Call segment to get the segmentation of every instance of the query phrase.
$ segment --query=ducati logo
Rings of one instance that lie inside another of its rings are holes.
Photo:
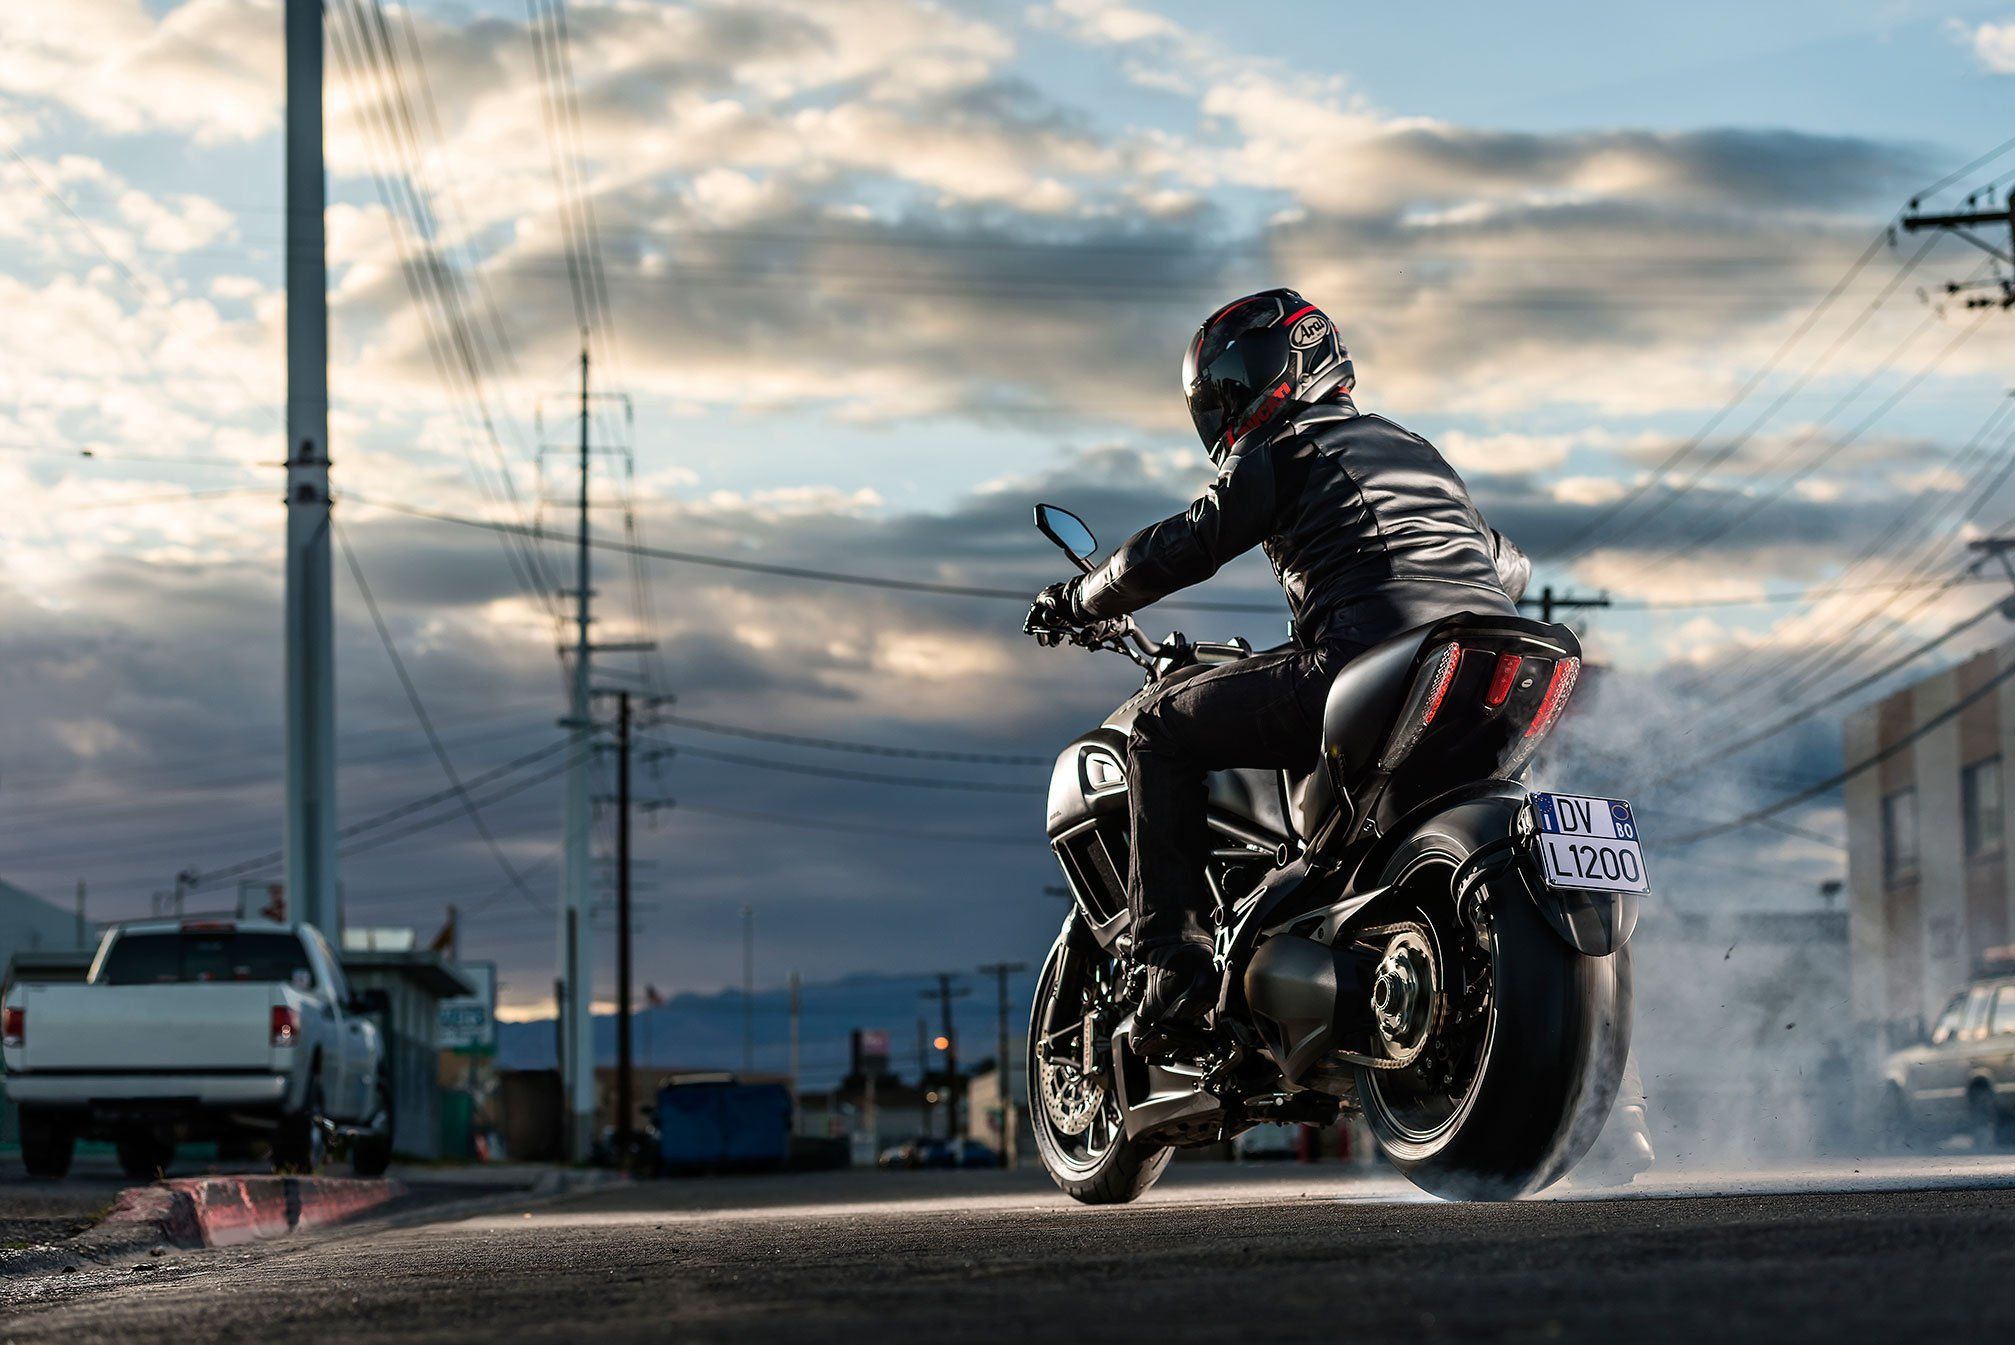
[[[1305,349],[1318,345],[1329,333],[1330,327],[1325,316],[1320,313],[1311,313],[1296,322],[1290,333],[1291,346],[1296,349]]]

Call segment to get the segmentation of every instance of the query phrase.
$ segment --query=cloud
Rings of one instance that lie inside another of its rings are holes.
[[[2015,74],[2015,22],[1983,22],[1971,31],[1971,45],[1975,55],[1983,69],[1992,74],[2000,75]]]

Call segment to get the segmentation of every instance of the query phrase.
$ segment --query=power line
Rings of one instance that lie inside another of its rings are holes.
[[[1679,777],[1739,753],[1804,721],[1821,711],[1877,684],[1910,663],[1932,652],[1997,612],[2006,612],[2008,605],[2005,600],[1997,600],[1892,661],[1762,729],[1726,744],[1711,753],[1654,778],[1654,782]]]
[[[1885,226],[1794,330],[1780,344],[1774,352],[1712,416],[1690,438],[1672,450],[1647,477],[1558,545],[1559,559],[1568,563],[1588,553],[1598,535],[1622,514],[1631,509],[1664,479],[1665,474],[1698,449],[1732,412],[1756,390],[1815,325],[1875,257],[1889,237]]]
[[[502,872],[527,900],[537,906],[539,901],[506,856],[470,795],[435,727],[371,591],[362,568],[340,527],[334,527],[335,538],[412,710],[459,804]]]
[[[752,757],[710,749],[653,740],[654,745],[670,748],[675,754],[742,767],[845,781],[964,792],[1022,795],[1042,795],[1047,791],[1043,787],[1006,784],[1000,782],[901,775],[831,768]]]
[[[1053,756],[901,747],[755,729],[682,715],[661,712],[656,717],[657,723],[717,734],[784,745],[895,758],[977,764],[1016,766],[1026,765],[1047,766],[1054,760]]]
[[[1952,705],[1918,724],[1907,734],[1832,776],[1738,817],[1669,839],[1662,843],[1675,846],[1691,844],[1770,819],[1832,790],[1892,757],[1930,732],[1955,718],[1967,708],[1991,693],[2002,683],[2015,676],[2015,663],[2011,663]]]

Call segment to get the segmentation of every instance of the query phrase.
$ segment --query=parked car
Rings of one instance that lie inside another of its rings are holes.
[[[7,1096],[19,1105],[22,1162],[32,1176],[59,1177],[66,1173],[78,1138],[112,1140],[128,1176],[150,1179],[170,1164],[178,1141],[268,1139],[276,1169],[305,1172],[319,1165],[330,1137],[348,1143],[353,1168],[362,1176],[382,1173],[391,1159],[391,1097],[380,1026],[372,1019],[388,1008],[382,991],[354,997],[325,938],[315,928],[262,921],[190,920],[136,922],[107,932],[83,984],[16,984],[0,1007],[0,1054]]]
[[[920,1136],[886,1149],[879,1155],[878,1166],[887,1169],[943,1169],[957,1166],[951,1146],[944,1140],[926,1136]]]
[[[2015,1123],[2009,1111],[2015,1103],[2015,975],[1981,979],[1955,995],[1942,1012],[1925,1041],[1892,1054],[1885,1064],[1884,1120],[1892,1139],[1903,1146],[1925,1138],[1941,1139],[1963,1131],[1971,1135],[1976,1149],[1983,1153],[2015,1142]]]
[[[950,1153],[953,1166],[963,1169],[983,1169],[1001,1167],[1001,1156],[999,1152],[982,1141],[968,1137],[959,1139],[951,1146]]]

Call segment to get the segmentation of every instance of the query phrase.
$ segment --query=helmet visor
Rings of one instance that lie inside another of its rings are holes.
[[[1288,333],[1280,328],[1255,328],[1239,335],[1200,368],[1191,370],[1186,395],[1193,423],[1204,445],[1215,457],[1230,446],[1224,442],[1261,398],[1278,386],[1287,373]]]

